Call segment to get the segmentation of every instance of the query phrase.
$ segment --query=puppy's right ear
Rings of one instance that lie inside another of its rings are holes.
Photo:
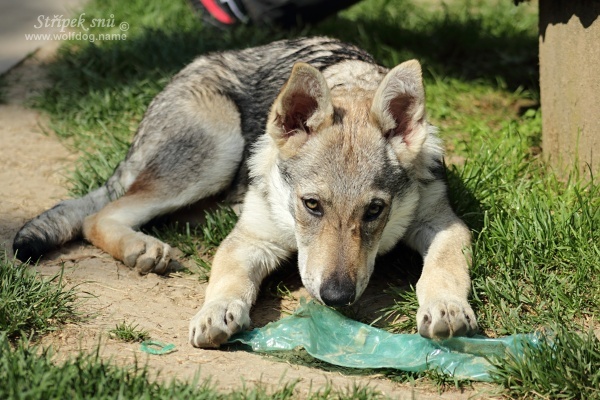
[[[296,63],[293,67],[290,77],[275,101],[272,107],[267,127],[267,131],[275,141],[280,150],[280,155],[284,158],[292,157],[309,138],[321,129],[332,124],[334,112],[329,89],[324,77],[319,70],[305,63]]]

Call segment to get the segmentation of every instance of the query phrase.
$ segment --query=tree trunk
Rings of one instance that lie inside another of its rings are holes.
[[[587,175],[590,171],[597,176],[600,170],[600,0],[539,0],[540,37],[539,37],[543,151],[546,158],[559,174],[565,175],[575,167]]]

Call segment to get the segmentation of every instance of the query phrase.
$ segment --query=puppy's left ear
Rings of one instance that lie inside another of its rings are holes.
[[[330,92],[324,77],[320,71],[306,63],[296,63],[293,67],[290,77],[275,101],[271,110],[267,130],[278,146],[282,157],[287,158],[293,156],[307,140],[325,126],[331,124],[333,120],[333,106],[331,100]]]
[[[372,117],[394,149],[399,159],[409,162],[413,160],[420,151],[428,133],[428,126],[425,116],[425,97],[421,66],[417,60],[410,60],[399,65],[389,71],[380,84],[375,94],[371,108]]]

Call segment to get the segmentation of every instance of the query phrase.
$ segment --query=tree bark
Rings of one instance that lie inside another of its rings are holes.
[[[544,156],[559,173],[565,175],[575,168],[585,175],[591,172],[597,175],[600,170],[600,0],[539,0],[539,22],[540,77],[542,120],[542,141]]]

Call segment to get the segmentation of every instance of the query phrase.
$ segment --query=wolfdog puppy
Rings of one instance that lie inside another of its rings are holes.
[[[436,131],[426,120],[425,97],[420,64],[412,59],[389,70],[379,65],[363,49],[324,37],[279,41],[264,46],[201,56],[184,68],[150,104],[127,155],[104,185],[81,198],[65,200],[28,222],[17,234],[12,247],[20,260],[36,259],[51,249],[82,235],[86,240],[142,273],[166,273],[171,257],[170,246],[137,230],[151,219],[212,196],[228,194],[230,202],[243,197],[240,220],[216,252],[203,306],[190,322],[189,341],[196,347],[218,347],[234,333],[250,325],[249,313],[264,278],[295,253],[302,282],[313,297],[324,304],[338,306],[351,304],[361,296],[373,272],[376,256],[389,252],[401,239],[423,255],[423,271],[416,288],[419,306],[416,318],[420,334],[431,339],[471,334],[477,330],[476,318],[468,302],[470,232],[449,206],[444,176],[443,153]]]

